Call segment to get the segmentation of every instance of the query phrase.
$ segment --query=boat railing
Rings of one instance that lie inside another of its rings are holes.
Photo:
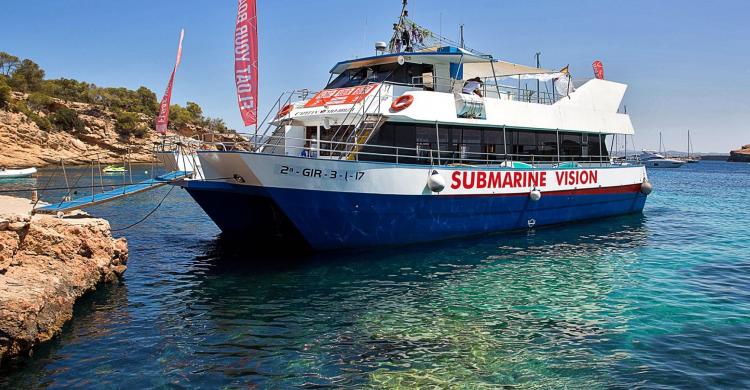
[[[495,83],[495,78],[491,77],[480,78],[482,79],[480,90],[483,97],[504,100],[510,100],[529,103],[534,103],[550,105],[559,100],[563,96],[550,91],[545,83],[545,90],[541,90],[541,83],[539,89],[534,88],[530,88],[526,85],[522,85],[523,75],[520,74],[516,75],[498,76],[497,79],[519,80],[517,85],[502,84],[499,82]],[[386,82],[386,83],[425,90],[443,91],[447,93],[461,93],[463,89],[465,81],[433,76],[425,78],[424,76],[413,76],[411,83],[404,83]]]
[[[484,152],[422,148],[416,148],[382,145],[367,144],[364,148],[359,149],[355,148],[359,144],[351,142],[328,140],[319,140],[315,138],[302,138],[285,136],[281,142],[288,141],[305,146],[287,144],[284,151],[287,156],[303,157],[315,159],[341,160],[354,153],[354,160],[393,162],[397,164],[462,165],[494,165],[503,164],[512,167],[514,163],[530,164],[530,168],[545,166],[554,167],[567,164],[563,167],[588,166],[598,166],[603,167],[612,166],[633,165],[632,161],[621,161],[604,154],[573,155],[551,154],[531,154]],[[223,145],[228,146],[227,150],[233,150],[242,149],[237,145]],[[341,152],[348,149],[346,153]]]
[[[278,114],[282,108],[289,104],[292,104],[296,102],[306,100],[310,97],[314,96],[317,92],[307,89],[297,89],[299,90],[294,90],[282,92],[266,113],[263,119],[257,123],[255,133],[252,137],[253,143],[253,148],[257,149],[259,143],[265,143],[269,132],[277,127],[273,122],[278,118]],[[258,129],[264,129],[261,131]]]
[[[349,140],[357,140],[359,135],[357,130],[361,131],[361,127],[366,118],[367,114],[371,112],[373,108],[376,108],[375,113],[382,114],[382,108],[383,88],[388,84],[384,83],[380,83],[375,92],[370,94],[372,96],[362,101],[361,106],[361,114],[356,124],[354,123],[347,125],[347,120],[355,111],[359,114],[357,104],[352,105],[351,109],[347,113],[332,138],[332,139],[336,139],[341,129],[346,128],[340,139],[344,140],[342,151],[346,151],[349,156],[348,149],[356,148],[357,146],[353,146],[349,145]],[[377,106],[373,107],[377,103]]]

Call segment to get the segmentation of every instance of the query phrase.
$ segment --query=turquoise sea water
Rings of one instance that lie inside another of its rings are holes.
[[[36,350],[31,359],[0,369],[0,387],[98,387],[103,388],[188,387],[314,388],[337,387],[412,388],[582,388],[750,388],[750,164],[703,162],[674,170],[652,170],[648,173],[655,187],[643,214],[586,223],[373,252],[307,256],[258,255],[255,247],[222,241],[212,223],[182,190],[173,189],[160,209],[147,221],[123,232],[130,244],[129,268],[122,284],[102,287],[76,304],[75,316],[58,339]],[[92,213],[109,218],[115,229],[141,219],[169,190],[165,188],[112,205],[92,208]]]

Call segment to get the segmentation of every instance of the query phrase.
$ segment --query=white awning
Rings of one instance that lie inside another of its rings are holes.
[[[501,77],[515,75],[540,75],[537,77],[527,77],[530,78],[541,78],[541,74],[552,74],[556,72],[550,70],[523,65],[502,61],[495,60],[491,64],[489,61],[476,63],[463,63],[463,79],[466,80],[476,77],[484,78],[493,77],[493,67],[494,67],[494,76]]]

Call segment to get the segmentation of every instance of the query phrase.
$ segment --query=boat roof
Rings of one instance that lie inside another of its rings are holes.
[[[406,52],[392,53],[338,62],[329,72],[333,74],[339,74],[349,69],[355,69],[368,66],[397,63],[401,56],[406,62],[416,64],[427,64],[431,65],[442,64],[464,64],[466,68],[473,68],[469,73],[474,77],[483,74],[492,76],[492,66],[497,76],[509,75],[551,73],[550,70],[496,60],[488,55],[480,55],[458,47],[446,46],[442,47],[434,47],[415,52]]]

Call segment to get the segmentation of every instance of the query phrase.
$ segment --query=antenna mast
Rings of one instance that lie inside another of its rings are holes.
[[[394,31],[391,39],[389,43],[388,51],[392,53],[401,52],[402,46],[407,51],[411,51],[411,41],[409,32],[405,23],[408,16],[408,11],[407,6],[408,0],[402,0],[402,9],[399,18],[398,23],[393,24],[393,29]]]

